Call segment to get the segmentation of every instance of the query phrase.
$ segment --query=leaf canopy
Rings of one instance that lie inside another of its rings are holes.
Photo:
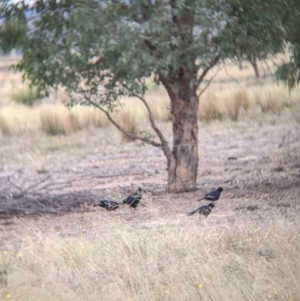
[[[118,104],[119,96],[128,96],[143,95],[147,89],[146,78],[152,76],[158,82],[167,77],[173,85],[173,89],[178,89],[177,78],[184,77],[192,89],[196,89],[207,77],[208,71],[215,65],[220,64],[227,58],[241,63],[250,53],[261,59],[283,50],[285,44],[287,31],[283,25],[283,14],[292,9],[288,5],[295,0],[282,1],[278,0],[204,0],[200,1],[188,0],[134,0],[130,1],[104,0],[100,1],[92,0],[71,1],[67,0],[35,0],[28,4],[24,3],[10,8],[10,17],[6,18],[6,26],[11,25],[10,20],[17,20],[22,30],[26,18],[26,40],[21,33],[22,39],[23,60],[16,68],[21,71],[25,71],[25,77],[38,87],[40,92],[47,94],[53,88],[64,87],[74,100],[84,104],[90,99],[110,111]],[[1,45],[10,39],[8,29]],[[20,43],[12,42],[7,44],[7,48]],[[294,27],[290,24],[290,31],[295,32]],[[296,33],[294,39],[298,40]]]

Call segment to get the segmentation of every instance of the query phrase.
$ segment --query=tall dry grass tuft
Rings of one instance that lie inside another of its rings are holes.
[[[294,110],[292,109],[298,103],[296,98],[297,92],[295,91],[291,95],[286,89],[272,85],[265,86],[258,86],[246,89],[244,88],[238,90],[234,89],[225,89],[221,86],[220,90],[213,92],[209,90],[200,100],[198,115],[198,119],[204,122],[208,122],[212,120],[221,120],[228,119],[234,121],[238,121],[241,119],[251,120],[261,122],[264,120],[271,123],[275,123],[283,112],[293,115]]]
[[[208,94],[205,98],[201,99],[199,103],[198,116],[199,121],[205,122],[209,122],[215,120],[222,120],[224,117],[224,113],[220,105],[221,102],[216,98],[214,93],[208,93]]]
[[[22,233],[18,234],[22,242],[20,249],[10,251],[4,255],[2,250],[0,255],[3,266],[8,273],[7,284],[0,287],[0,296],[10,293],[17,300],[150,300],[218,300],[231,301],[276,300],[283,301],[300,299],[300,257],[299,220],[291,224],[278,216],[274,221],[254,222],[238,221],[231,226],[211,224],[195,220],[189,221],[181,220],[175,224],[158,220],[144,228],[138,228],[111,217],[101,216],[101,225],[94,224],[94,229],[84,234],[80,229],[72,229],[72,237],[62,234],[69,231],[60,226],[61,235],[50,228],[44,233],[34,228],[30,231],[25,227]]]
[[[275,150],[269,154],[270,161],[272,162],[273,168],[274,171],[279,172],[283,171],[285,167],[284,161],[284,157],[282,153],[279,150]]]
[[[4,118],[0,115],[0,137],[6,136],[10,136],[11,132],[11,131],[7,123]]]
[[[138,134],[138,122],[137,117],[134,113],[134,112],[128,110],[124,110],[117,114],[114,114],[114,117],[118,124],[119,124],[131,134],[136,135]],[[135,140],[123,133],[121,133],[122,137],[122,140],[125,142],[130,142]]]
[[[70,114],[64,114],[63,112],[59,112],[55,110],[47,108],[48,109],[45,109],[41,110],[40,115],[41,124],[41,128],[46,134],[51,136],[58,135],[64,135],[71,131],[70,118],[68,121],[69,115]]]
[[[154,119],[158,121],[167,122],[172,121],[172,117],[170,105],[170,101],[165,91],[161,88],[158,90],[149,92],[146,98],[148,102]]]
[[[78,117],[74,112],[74,111],[70,110],[68,114],[68,121],[69,125],[68,126],[71,132],[76,132],[83,129],[82,125],[79,118]]]
[[[294,119],[299,125],[300,123],[300,99],[299,102],[294,104],[291,108],[291,112]]]
[[[105,127],[109,125],[109,121],[105,115],[99,110],[92,107],[88,107],[76,106],[71,109],[70,114],[70,115],[74,115],[72,117],[75,123],[77,123],[77,127],[81,129],[82,130],[92,130],[99,127]]]
[[[0,136],[10,136],[43,131],[49,135],[65,135],[79,131],[92,130],[98,127],[104,127],[109,125],[109,122],[102,112],[93,108],[85,107],[75,107],[70,110],[66,109],[62,104],[45,104],[33,107],[13,104],[11,105],[3,106],[0,111]]]
[[[257,105],[260,107],[263,113],[271,113],[275,114],[279,116],[282,112],[283,102],[284,104],[284,99],[282,95],[281,96],[276,93],[273,93],[276,91],[265,91],[267,92],[256,94],[255,96]]]
[[[68,110],[61,105],[45,105],[40,108],[41,127],[44,132],[49,135],[66,135],[75,132],[83,130],[91,130],[95,128],[108,125],[108,122],[105,116],[100,112],[92,108],[80,107],[76,107]]]
[[[35,131],[39,128],[39,120],[38,115],[36,110],[22,105],[17,105],[13,104],[11,105],[3,106],[0,110],[0,132],[1,132],[0,136],[7,136],[22,135],[27,133],[31,133]]]
[[[247,112],[251,105],[251,102],[248,93],[244,90],[239,90],[238,92],[229,99],[228,99],[226,104],[225,107],[225,113],[227,118],[234,121],[238,121],[239,115],[242,109],[244,111],[242,112]]]

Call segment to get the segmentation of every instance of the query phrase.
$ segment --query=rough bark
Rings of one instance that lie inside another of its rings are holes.
[[[191,88],[188,82],[182,79],[172,86],[169,81],[162,81],[171,99],[171,111],[173,119],[173,141],[172,156],[170,160],[168,160],[168,190],[177,192],[194,190],[196,187],[198,160],[198,127],[197,122],[198,100],[195,89]],[[175,86],[177,89],[171,88]]]

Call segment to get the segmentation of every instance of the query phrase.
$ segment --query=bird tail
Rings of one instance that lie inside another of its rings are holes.
[[[189,211],[188,216],[194,215],[197,211],[198,213],[198,209],[195,210],[190,212]]]

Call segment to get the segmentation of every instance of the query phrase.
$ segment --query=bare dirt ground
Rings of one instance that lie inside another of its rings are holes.
[[[59,231],[62,224],[67,225],[69,235],[75,234],[72,229],[75,222],[78,230],[89,232],[95,222],[101,223],[102,217],[111,216],[112,219],[120,219],[137,227],[157,226],[165,220],[174,220],[174,224],[183,219],[193,218],[198,221],[198,217],[187,217],[186,213],[204,203],[198,203],[197,199],[210,190],[222,186],[224,190],[212,213],[206,221],[210,223],[227,223],[229,227],[231,221],[262,220],[281,215],[291,222],[300,214],[300,128],[293,123],[260,126],[241,123],[217,124],[201,125],[199,129],[199,162],[197,191],[186,193],[172,194],[166,193],[167,175],[165,158],[160,150],[149,146],[141,147],[139,143],[121,144],[117,137],[110,140],[110,129],[101,129],[82,137],[71,145],[66,142],[67,137],[59,137],[60,146],[49,147],[46,137],[17,139],[18,141],[1,141],[0,150],[3,160],[0,169],[0,239],[4,244],[8,244],[12,233],[27,225],[35,225],[42,231],[51,228]],[[147,189],[148,193],[144,194],[143,201],[146,207],[139,207],[136,211],[124,206],[112,212],[93,206],[101,197],[109,197],[120,201],[125,196],[136,188],[136,183]],[[46,165],[45,170],[38,172],[27,156],[28,149],[32,151],[32,143],[37,147]]]

